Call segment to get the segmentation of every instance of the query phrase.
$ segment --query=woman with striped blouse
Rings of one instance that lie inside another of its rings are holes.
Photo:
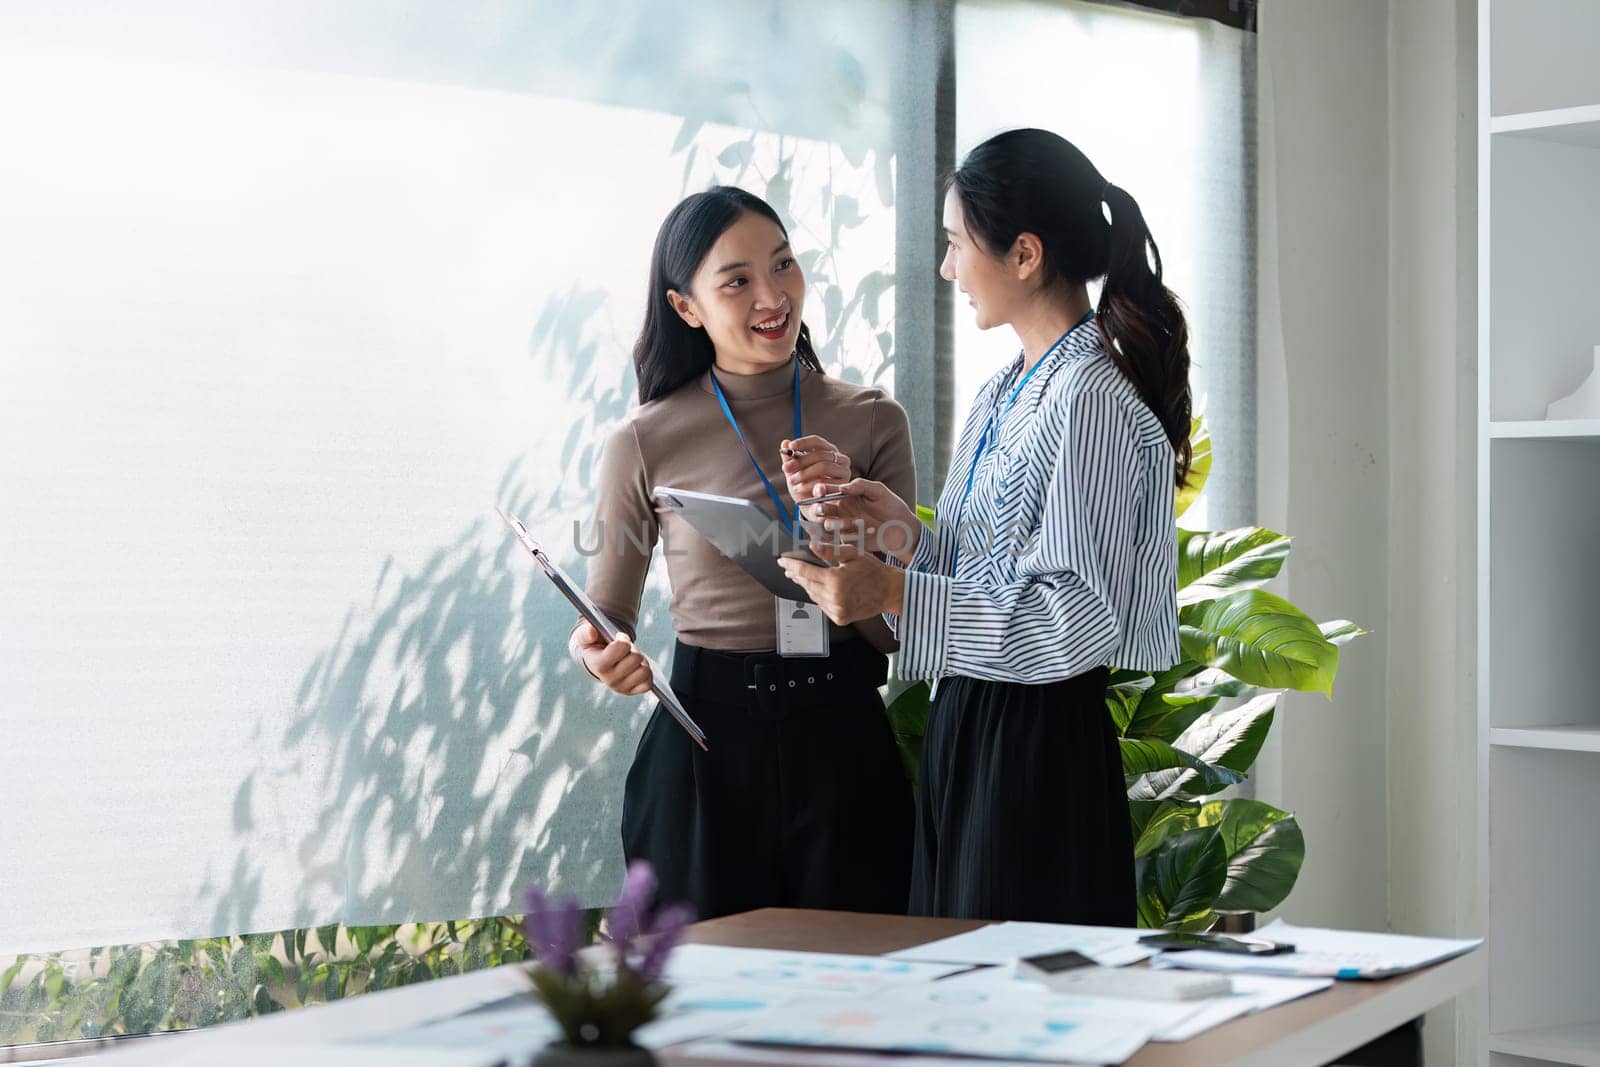
[[[1133,197],[1105,180],[1080,150],[1053,133],[1025,128],[1002,133],[974,149],[948,182],[943,217],[949,245],[940,273],[968,296],[980,328],[1011,326],[1023,350],[982,388],[968,416],[929,531],[908,503],[875,481],[805,487],[807,495],[842,489],[850,499],[814,507],[832,530],[859,532],[890,561],[842,546],[835,569],[785,563],[829,616],[840,624],[883,612],[899,632],[901,674],[937,682],[924,744],[910,904],[914,914],[1133,926],[1136,917],[1132,838],[1117,738],[1103,699],[1111,666],[1156,672],[1179,661],[1174,496],[1191,462],[1187,329],[1180,307],[1162,281],[1159,253]],[[1087,282],[1104,279],[1098,307],[1090,304]]]

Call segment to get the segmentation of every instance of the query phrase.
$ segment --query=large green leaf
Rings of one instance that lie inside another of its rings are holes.
[[[1260,695],[1239,706],[1212,713],[1197,721],[1177,740],[1176,747],[1193,754],[1204,761],[1244,774],[1254,762],[1270,729],[1280,694],[1272,692]]]
[[[1123,684],[1108,685],[1105,691],[1105,701],[1108,712],[1119,736],[1124,734],[1142,697],[1142,686],[1123,682]]]
[[[887,706],[886,712],[892,729],[898,735],[921,737],[924,733],[931,692],[928,683],[923,680],[912,683],[899,693]]]
[[[1119,739],[1124,773],[1130,785],[1129,795],[1133,796],[1132,785],[1142,776],[1167,771],[1190,771],[1195,775],[1195,788],[1204,788],[1206,792],[1215,792],[1242,780],[1244,775],[1225,768],[1215,767],[1163,741],[1123,737]],[[1141,796],[1136,799],[1157,799],[1150,796]]]
[[[1304,838],[1293,815],[1249,797],[1199,803],[1179,801],[1134,802],[1129,811],[1137,811],[1136,852],[1142,915],[1160,910],[1155,899],[1146,905],[1146,898],[1164,899],[1171,911],[1173,886],[1147,880],[1175,868],[1176,859],[1154,864],[1149,860],[1178,847],[1192,854],[1195,840],[1206,835],[1216,841],[1224,857],[1224,877],[1208,907],[1217,911],[1267,911],[1280,905],[1293,888],[1304,858]],[[1183,906],[1191,912],[1197,883],[1181,887],[1192,901]]]
[[[1208,603],[1190,606],[1180,610],[1180,641],[1184,657],[1223,670],[1246,683],[1263,687],[1321,692],[1331,698],[1339,657],[1338,647],[1324,638],[1318,625],[1287,600],[1260,589],[1246,589]]]
[[[1219,833],[1228,856],[1228,871],[1224,887],[1215,906],[1220,911],[1268,911],[1282,903],[1294,886],[1303,862],[1305,849],[1304,837],[1294,816],[1262,802],[1244,797],[1222,802]]]
[[[1124,733],[1129,736],[1173,742],[1197,718],[1213,708],[1220,698],[1220,694],[1191,690],[1191,678],[1204,670],[1197,664],[1185,661],[1171,669],[1154,676],[1151,683],[1142,693]]]
[[[1215,920],[1215,905],[1226,883],[1227,861],[1223,840],[1211,827],[1201,827],[1169,835],[1156,849],[1135,859],[1138,917],[1140,926],[1185,929],[1207,929]]]
[[[1213,696],[1221,698],[1230,698],[1247,696],[1255,692],[1257,687],[1241,681],[1224,671],[1216,668],[1206,668],[1186,678],[1174,688],[1174,694],[1181,697]]]
[[[1152,739],[1174,743],[1192,723],[1213,709],[1221,698],[1213,696],[1189,696],[1162,694],[1141,700],[1124,731],[1125,736],[1143,739]]]
[[[1171,833],[1199,825],[1198,818],[1201,802],[1189,800],[1129,800],[1129,806],[1136,857],[1147,854]]]
[[[1256,757],[1270,729],[1278,695],[1269,692],[1238,707],[1212,713],[1199,719],[1177,739],[1172,747],[1215,769],[1232,771],[1243,777]],[[1173,768],[1144,775],[1129,787],[1128,796],[1135,800],[1159,800],[1208,795],[1226,787],[1214,777],[1203,776],[1191,769]]]
[[[1186,484],[1178,489],[1176,495],[1176,517],[1181,518],[1203,492],[1212,467],[1212,451],[1211,438],[1202,418],[1196,417],[1191,420],[1191,432],[1192,460]]]
[[[1194,604],[1216,599],[1236,590],[1256,587],[1278,576],[1291,547],[1290,538],[1265,528],[1246,527],[1219,532],[1178,530],[1178,600],[1180,605]]]
[[[1369,635],[1369,631],[1348,620],[1335,620],[1319,624],[1319,629],[1325,639],[1334,644],[1340,646],[1348,643],[1356,638]]]
[[[1126,705],[1121,714],[1114,710],[1120,733],[1125,736],[1173,742],[1192,721],[1216,704],[1209,694],[1175,695],[1174,690],[1202,668],[1186,661],[1167,671],[1139,676],[1137,680],[1115,687]]]
[[[931,693],[930,687],[925,681],[913,682],[887,705],[886,713],[901,756],[903,768],[909,781],[916,784],[920,771],[923,739]]]

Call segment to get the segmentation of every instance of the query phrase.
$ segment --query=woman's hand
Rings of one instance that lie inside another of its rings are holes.
[[[635,649],[628,635],[621,635],[617,640],[608,642],[591,623],[584,621],[573,632],[570,643],[589,673],[614,692],[627,696],[640,695],[649,691],[652,678],[650,666],[645,656]]]
[[[782,467],[791,498],[800,504],[806,498],[817,495],[816,488],[825,483],[845,482],[851,478],[851,459],[825,438],[815,435],[809,435],[800,438],[782,441],[779,446],[784,455]]]
[[[905,572],[868,554],[853,545],[833,545],[814,543],[808,547],[827,562],[838,562],[837,566],[821,566],[790,558],[779,560],[784,572],[800,586],[835,624],[844,625],[886,613],[899,614],[902,608],[905,584]]]
[[[820,484],[817,495],[841,492],[849,494],[848,499],[806,506],[802,500],[802,514],[808,521],[818,524],[827,532],[841,534],[853,539],[868,552],[884,552],[908,564],[915,553],[923,528],[913,508],[881,482],[864,479],[856,479],[840,485]]]

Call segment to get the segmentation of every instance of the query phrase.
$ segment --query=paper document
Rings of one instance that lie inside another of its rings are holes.
[[[480,1062],[521,1063],[530,1051],[562,1038],[561,1030],[545,1008],[529,994],[517,994],[456,1016],[385,1034],[366,1037],[342,1047],[382,1048],[392,1052],[397,1049],[424,1051],[446,1050],[462,1054],[472,1053],[481,1057]]]
[[[926,1007],[940,1007],[955,1010],[977,1010],[1013,1006],[1020,1000],[1048,997],[1050,1005],[1056,1009],[1087,1014],[1095,1018],[1149,1024],[1157,1041],[1166,1029],[1184,1024],[1210,1002],[1145,1001],[1082,996],[1052,992],[1042,983],[1018,976],[1011,966],[986,968],[958,975],[927,985],[899,987],[878,995],[883,1001]]]
[[[909,1053],[978,1056],[1004,1059],[1086,1064],[1120,1064],[1140,1049],[1151,1036],[1152,1026],[1137,1021],[1108,1019],[1055,1004],[1050,997],[1021,998],[1008,1005],[985,1003],[965,1007],[953,1004],[912,1005],[884,996],[849,1001],[837,998],[796,1000],[779,1011],[769,1012],[729,1032],[726,1038],[739,1042],[796,1047],[865,1049]]]
[[[814,987],[793,983],[744,982],[688,982],[675,985],[659,1009],[659,1018],[636,1031],[634,1041],[645,1048],[658,1049],[685,1041],[718,1034],[744,1023],[763,1012],[781,1009],[794,999],[833,994],[845,1000],[859,995],[849,989],[823,995]]]
[[[888,954],[886,958],[911,961],[931,961],[977,965],[1008,964],[1023,957],[1075,950],[1105,966],[1121,966],[1142,961],[1155,955],[1155,949],[1138,944],[1138,938],[1150,931],[1133,928],[1102,927],[1034,922],[1004,922]]]
[[[1256,932],[1256,936],[1297,946],[1295,952],[1270,956],[1251,956],[1202,950],[1164,953],[1161,958],[1162,965],[1218,971],[1347,979],[1378,979],[1411,972],[1474,950],[1482,944],[1482,939],[1450,940],[1389,934],[1300,927],[1277,921]]]
[[[1234,993],[1190,1002],[1147,1001],[1070,995],[1052,992],[1044,984],[1018,975],[1013,966],[987,968],[947,978],[930,987],[950,996],[961,993],[1007,998],[1007,1002],[1019,995],[1052,997],[1053,1001],[1107,1018],[1148,1020],[1154,1028],[1154,1042],[1182,1042],[1231,1020],[1270,1008],[1332,987],[1331,978],[1293,978],[1245,974],[1233,975]],[[913,990],[897,991],[888,995],[901,996]]]
[[[669,983],[721,982],[754,983],[805,990],[836,991],[862,994],[901,983],[930,981],[963,969],[959,966],[901,961],[880,957],[687,944],[677,947],[668,959],[665,978]]]
[[[1155,1040],[1175,1042],[1185,1041],[1233,1019],[1265,1010],[1331,988],[1334,980],[1325,978],[1287,977],[1250,974],[1233,975],[1234,991],[1230,995],[1199,1001],[1200,1010],[1180,1023],[1162,1028]]]

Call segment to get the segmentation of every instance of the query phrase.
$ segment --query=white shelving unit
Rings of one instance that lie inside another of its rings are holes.
[[[1584,419],[1580,420],[1511,420],[1491,422],[1489,428],[1490,437],[1500,439],[1535,439],[1580,438],[1600,439],[1600,419]]]
[[[1600,725],[1576,723],[1548,726],[1512,727],[1490,727],[1489,742],[1491,746],[1536,748],[1578,752],[1600,752]]]
[[[1600,335],[1600,62],[1600,0],[1479,0],[1479,695],[1478,708],[1483,872],[1488,884],[1489,969],[1482,1062],[1492,1067],[1532,1067],[1550,1063],[1600,1066],[1600,924],[1593,912],[1600,895],[1600,418],[1546,422],[1545,406],[1572,391],[1591,372]]]

